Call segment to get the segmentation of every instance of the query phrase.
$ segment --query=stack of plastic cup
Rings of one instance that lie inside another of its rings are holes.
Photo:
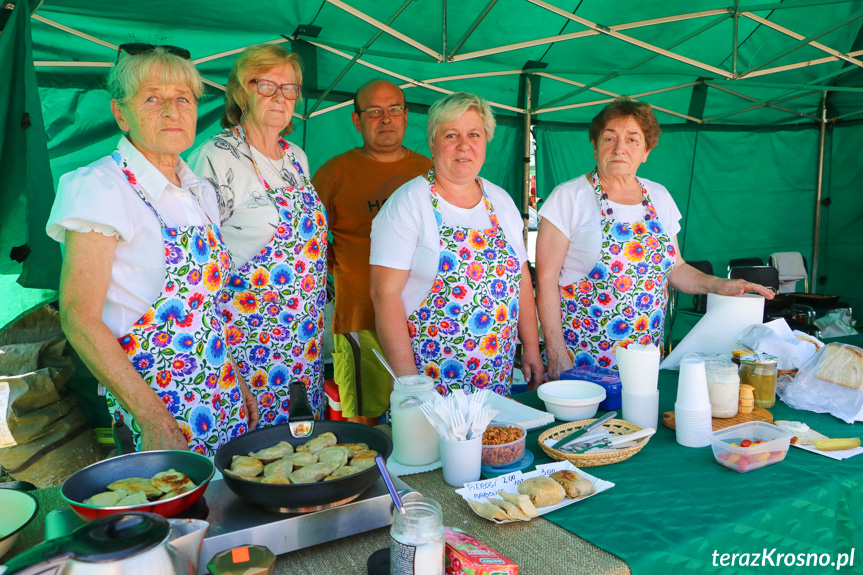
[[[657,388],[660,353],[658,347],[651,345],[631,344],[626,348],[619,348],[615,354],[617,359],[622,388],[622,415],[623,419],[645,428],[656,428],[658,421],[658,407],[659,393]]]
[[[693,357],[684,357],[680,364],[680,369],[677,398],[675,405],[675,415],[676,437],[679,444],[689,447],[704,447],[709,445],[712,432],[712,410],[709,398],[704,361]]]

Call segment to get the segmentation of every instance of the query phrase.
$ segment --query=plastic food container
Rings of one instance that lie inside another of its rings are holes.
[[[545,383],[537,388],[538,397],[545,403],[546,410],[553,414],[556,419],[563,421],[575,421],[593,418],[597,412],[599,404],[606,398],[606,392],[604,388],[594,383],[580,380],[564,380]]]
[[[497,467],[508,465],[518,460],[525,454],[526,432],[525,428],[515,424],[495,424],[493,423],[488,426],[487,431],[494,428],[514,428],[520,430],[521,434],[520,438],[504,444],[492,445],[487,445],[483,442],[481,462],[482,466]]]
[[[711,439],[711,446],[717,463],[734,470],[743,473],[782,461],[785,457],[790,445],[793,434],[772,424],[757,421],[743,423],[713,432]],[[744,442],[752,442],[749,446],[743,448]]]

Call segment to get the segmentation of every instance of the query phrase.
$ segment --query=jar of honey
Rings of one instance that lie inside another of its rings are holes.
[[[754,388],[754,402],[756,407],[769,408],[775,405],[778,360],[775,356],[753,354],[742,356],[739,372],[741,384],[750,385]]]

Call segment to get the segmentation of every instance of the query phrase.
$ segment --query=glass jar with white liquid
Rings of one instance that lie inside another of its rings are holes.
[[[440,458],[438,432],[431,426],[419,407],[423,402],[433,400],[437,393],[434,388],[434,382],[430,377],[419,375],[401,376],[395,383],[390,399],[393,447],[393,458],[399,463],[410,466],[421,466],[433,463]]]
[[[705,368],[708,390],[712,411],[712,418],[731,418],[738,414],[740,379],[736,365],[728,361],[713,360],[705,362]]]
[[[405,515],[401,514],[398,510],[394,509],[390,545],[390,575],[444,575],[445,532],[442,520],[442,509],[438,502],[429,498],[414,496],[404,499]]]

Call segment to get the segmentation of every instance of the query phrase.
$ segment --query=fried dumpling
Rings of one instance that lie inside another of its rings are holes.
[[[230,470],[241,477],[253,477],[261,474],[263,470],[263,463],[258,459],[246,456],[233,456]]]
[[[349,457],[349,450],[342,446],[332,446],[324,449],[317,453],[318,461],[336,463],[340,466],[346,465]]]
[[[529,496],[522,494],[514,494],[502,491],[498,491],[498,494],[506,501],[519,507],[526,516],[530,518],[538,516],[539,512],[530,500]]]
[[[343,447],[349,450],[348,457],[351,458],[363,451],[365,451],[369,449],[368,445],[364,443],[340,443],[335,445],[338,447]]]
[[[324,478],[324,481],[328,481],[345,477],[358,473],[361,469],[357,467],[343,466],[338,468],[334,471],[328,476]]]
[[[299,484],[304,483],[311,483],[320,481],[334,472],[339,466],[331,463],[323,462],[319,462],[308,466],[303,467],[291,473],[290,478],[291,482]]]
[[[576,472],[571,470],[560,470],[549,477],[560,484],[564,489],[567,497],[574,499],[582,498],[595,492],[594,486],[589,480]]]
[[[86,505],[90,505],[104,507],[115,506],[117,502],[126,497],[126,493],[123,491],[109,491],[105,492],[99,493],[87,499],[83,503]]]
[[[317,463],[318,460],[316,455],[312,453],[308,452],[297,452],[292,454],[291,458],[294,468],[297,468],[310,465]]]
[[[539,476],[528,479],[522,482],[518,488],[518,492],[528,496],[533,504],[537,507],[543,507],[556,505],[562,501],[566,494],[564,488],[554,480],[544,476]]]
[[[282,484],[286,485],[292,483],[290,479],[286,476],[279,473],[275,473],[268,476],[266,476],[261,479],[261,483],[270,484]]]
[[[294,450],[293,446],[284,440],[275,445],[256,452],[248,453],[249,457],[258,459],[264,463],[267,463],[282,459],[286,456],[292,454]]]
[[[158,473],[150,479],[150,483],[163,493],[167,493],[184,486],[191,488],[195,487],[194,482],[186,475],[173,469],[167,471]]]
[[[530,519],[521,509],[520,507],[501,499],[493,498],[487,498],[490,503],[502,509],[511,520],[529,521]]]
[[[472,509],[481,516],[489,519],[501,521],[508,521],[509,517],[507,515],[501,508],[491,503],[481,503],[471,500],[467,500]]]
[[[175,489],[168,492],[160,497],[159,500],[165,500],[187,492],[195,488],[194,484],[191,486],[183,485]]]
[[[144,504],[149,503],[146,494],[142,491],[137,491],[130,494],[118,501],[115,505],[118,506],[130,506]]]
[[[154,486],[149,479],[137,477],[122,479],[114,482],[108,485],[108,489],[115,491],[123,491],[127,494],[131,494],[137,492],[143,492],[147,498],[156,498],[161,496],[163,492]]]
[[[366,469],[375,466],[375,456],[379,454],[373,450],[365,450],[355,455],[350,461],[350,465],[354,467],[358,467],[361,469]]]
[[[297,447],[297,452],[305,452],[316,453],[328,447],[334,446],[338,443],[336,436],[330,432],[326,432]]]
[[[265,465],[263,469],[263,474],[265,478],[276,474],[281,475],[287,478],[293,470],[293,462],[291,456],[286,456],[286,457]]]

